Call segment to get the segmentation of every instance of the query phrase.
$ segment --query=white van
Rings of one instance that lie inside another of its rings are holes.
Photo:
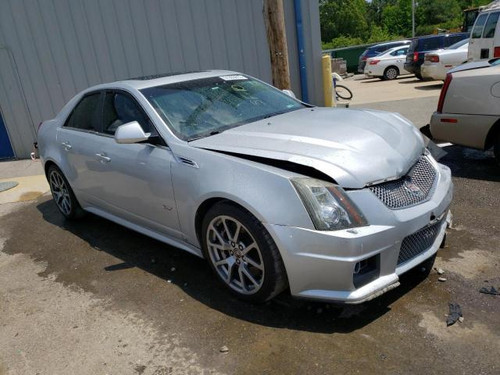
[[[468,61],[475,61],[500,57],[500,22],[498,22],[500,15],[500,1],[498,0],[485,7],[479,14],[474,24],[469,42],[468,57]]]

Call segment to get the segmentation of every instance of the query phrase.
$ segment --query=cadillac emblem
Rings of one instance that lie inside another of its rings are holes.
[[[420,188],[414,183],[410,180],[412,179],[406,179],[403,185],[404,189],[409,193],[415,197],[418,198],[424,198],[425,195],[424,194]]]

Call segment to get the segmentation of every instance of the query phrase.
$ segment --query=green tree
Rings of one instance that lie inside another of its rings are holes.
[[[411,36],[412,30],[412,0],[398,0],[393,4],[387,5],[383,8],[382,13],[382,27],[386,29],[389,33],[398,35],[407,36]]]
[[[419,0],[418,2],[417,15],[419,24],[424,25],[438,25],[452,21],[458,25],[460,25],[462,20],[462,11],[457,0]]]
[[[320,0],[320,19],[322,40],[326,42],[330,41],[335,38],[342,36],[354,38],[366,38],[369,33],[366,11],[366,4],[365,0]]]

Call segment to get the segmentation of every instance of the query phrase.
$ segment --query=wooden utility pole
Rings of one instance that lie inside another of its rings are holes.
[[[273,85],[280,89],[291,89],[287,43],[284,15],[283,0],[264,0],[264,8],[263,10],[267,33],[267,38],[270,51]]]

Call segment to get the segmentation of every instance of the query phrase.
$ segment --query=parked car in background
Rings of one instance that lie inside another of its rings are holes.
[[[498,22],[500,15],[500,2],[494,2],[483,9],[477,18],[471,33],[471,37],[469,45],[468,58],[469,61],[475,61],[500,57],[500,23]]]
[[[413,40],[410,45],[404,66],[406,70],[413,74],[419,79],[423,79],[421,72],[421,66],[424,62],[425,56],[428,52],[446,48],[460,41],[469,37],[469,33],[454,33],[452,34],[432,35],[420,37]]]
[[[367,59],[364,72],[367,77],[378,77],[385,80],[391,80],[396,78],[401,74],[408,74],[404,67],[407,51],[408,53],[408,45],[401,46],[392,48],[374,57]]]
[[[206,71],[159,77],[146,77],[95,86],[75,96],[54,119],[41,123],[38,134],[40,155],[56,206],[67,219],[75,218],[88,211],[206,259],[218,281],[239,298],[255,302],[263,302],[288,289],[294,296],[312,299],[358,303],[374,298],[398,286],[399,276],[423,263],[430,270],[437,251],[444,239],[453,192],[450,169],[436,161],[425,147],[422,136],[415,126],[398,114],[380,111],[312,107],[257,79],[232,71]]]
[[[396,41],[377,44],[369,47],[361,54],[359,58],[358,71],[360,73],[364,73],[364,69],[366,65],[366,59],[379,55],[381,53],[398,46],[409,45],[411,42],[411,40],[402,40],[400,41]]]
[[[469,39],[465,39],[460,41],[445,49],[427,53],[425,56],[424,63],[421,67],[421,74],[424,79],[429,80],[445,80],[447,72],[451,69],[466,62],[467,62],[467,56],[469,43]]]
[[[455,144],[483,150],[487,150],[493,147],[497,163],[500,167],[500,59],[496,59],[486,63],[468,63],[452,69],[447,76],[441,92],[437,110],[431,117],[430,130],[433,138],[448,141]]]

